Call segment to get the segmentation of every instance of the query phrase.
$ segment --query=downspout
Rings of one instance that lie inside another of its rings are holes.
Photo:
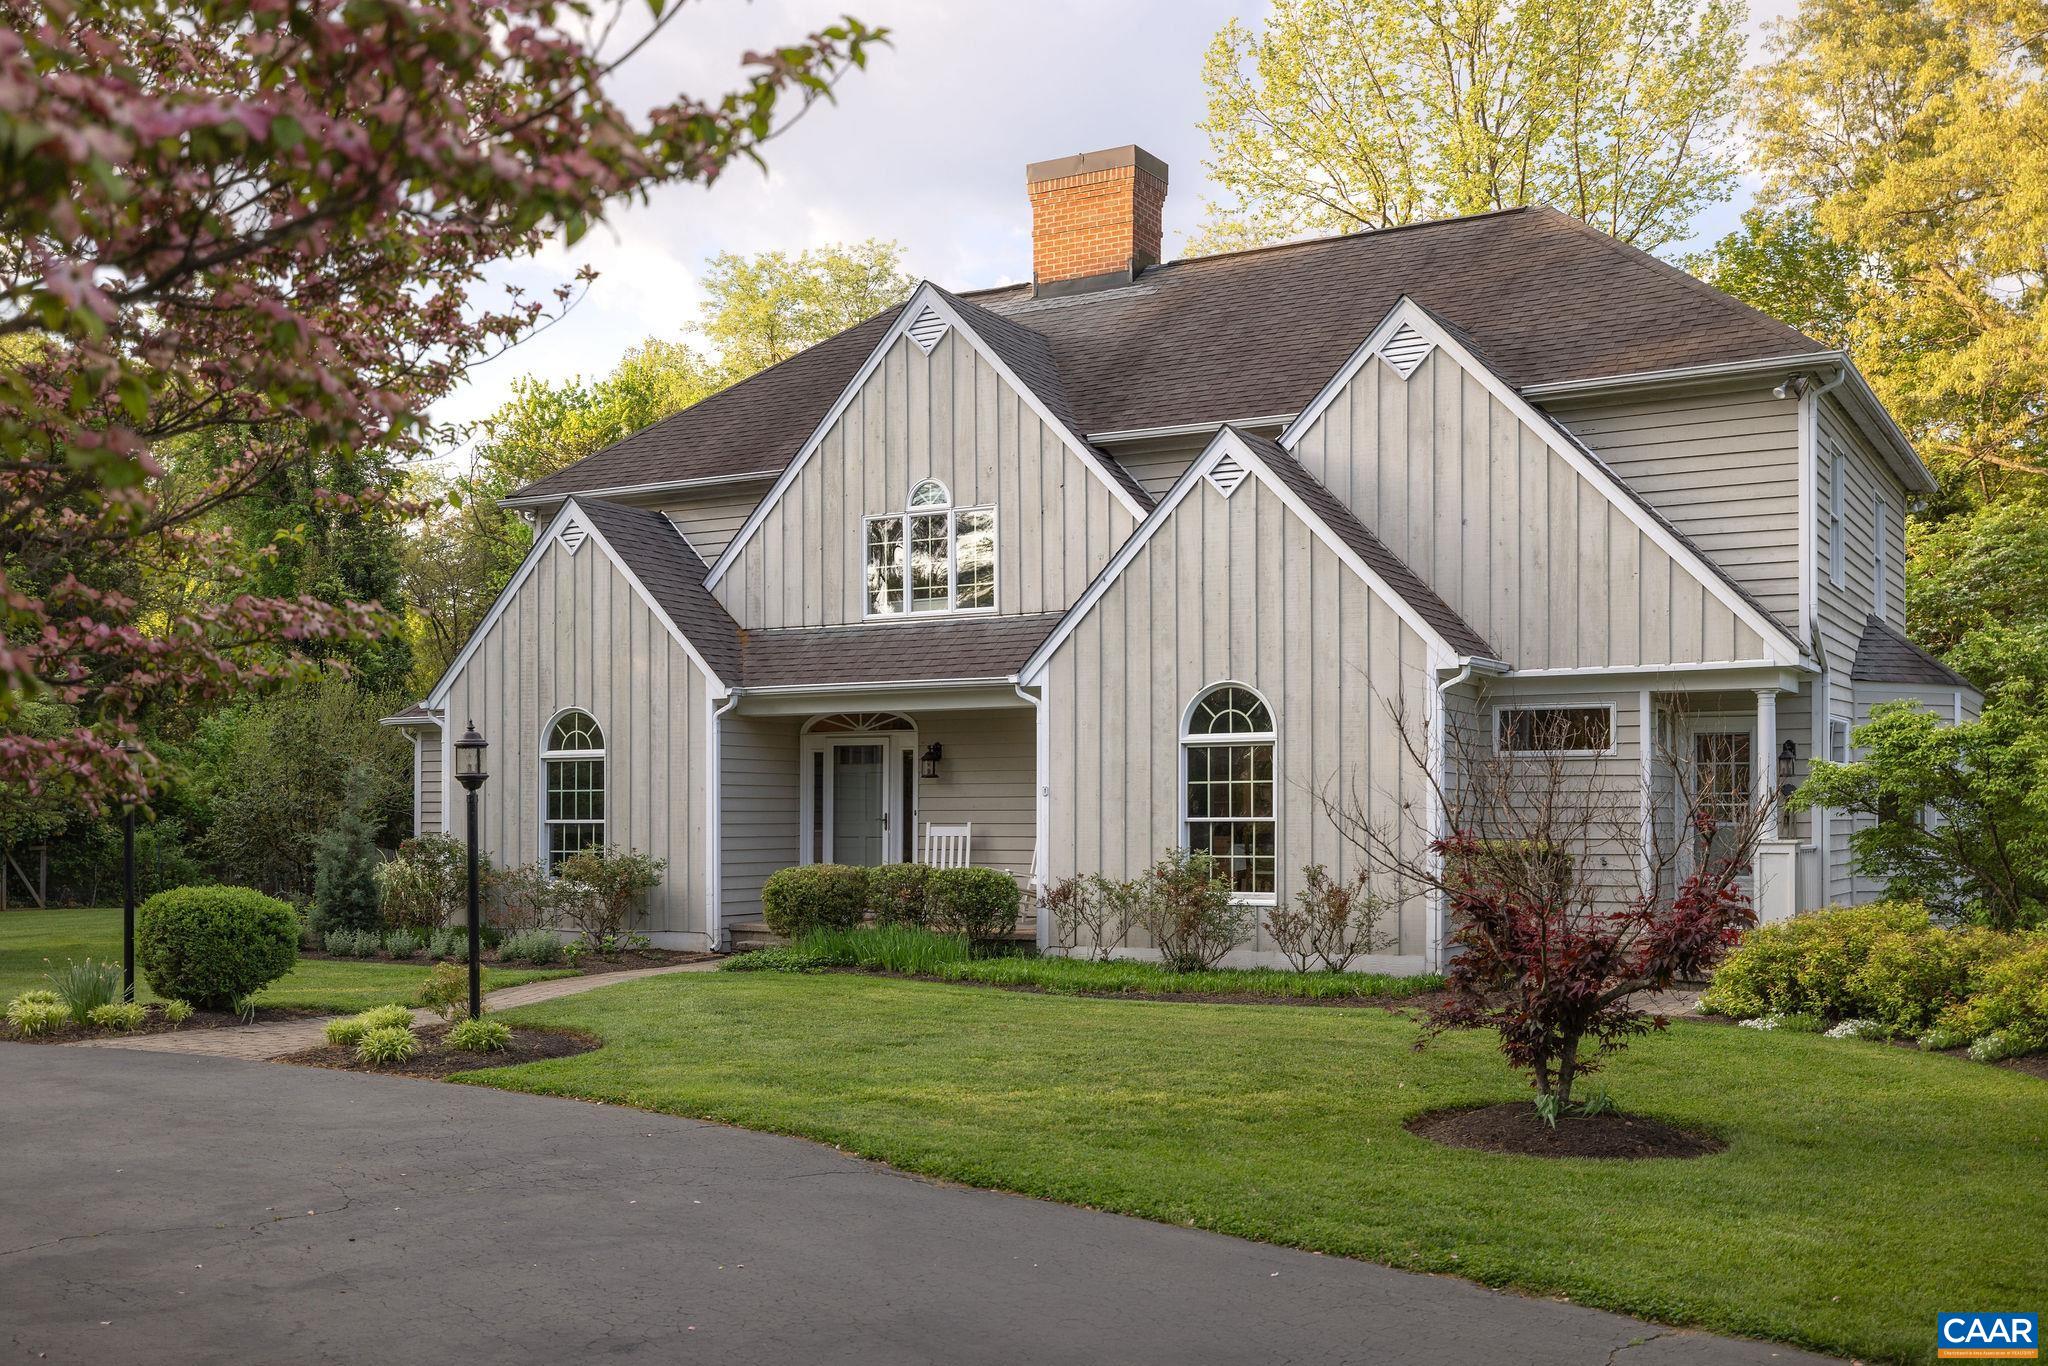
[[[706,749],[707,761],[706,788],[708,796],[706,822],[707,929],[710,946],[714,951],[723,949],[725,936],[722,920],[722,766],[721,721],[740,703],[742,689],[729,689],[722,705],[710,707]]]
[[[1034,709],[1034,848],[1031,869],[1031,892],[1035,908],[1035,941],[1039,952],[1044,953],[1049,946],[1050,936],[1045,904],[1045,888],[1049,869],[1047,844],[1049,832],[1048,721],[1042,697],[1029,692],[1014,676],[1011,680],[1016,695]]]

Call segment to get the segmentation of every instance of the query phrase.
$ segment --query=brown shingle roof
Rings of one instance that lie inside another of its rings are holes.
[[[575,503],[636,576],[671,622],[691,643],[726,686],[739,685],[742,675],[738,624],[704,586],[707,567],[672,523],[661,512],[580,496]]]
[[[1859,640],[1851,672],[1853,682],[1880,682],[1964,689],[1974,693],[1978,690],[1969,680],[1944,664],[1878,617],[1869,616]]]
[[[905,621],[845,626],[744,632],[745,684],[750,688],[813,684],[843,685],[964,679],[1004,679],[1014,674],[1051,632],[1062,614],[960,617],[928,622]]]
[[[1649,256],[1550,209],[1521,209],[1149,267],[1129,286],[1041,300],[1024,286],[972,293],[962,304],[1009,319],[1032,336],[1058,386],[1058,410],[1083,434],[1290,414],[1305,406],[1404,292],[1419,298],[1476,344],[1510,384],[1528,385],[1823,351],[1819,344]],[[521,491],[527,495],[780,471],[796,453],[895,318],[893,309]]]

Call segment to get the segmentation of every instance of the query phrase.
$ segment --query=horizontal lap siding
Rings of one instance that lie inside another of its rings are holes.
[[[1874,604],[1874,578],[1876,503],[1881,495],[1889,509],[1887,622],[1904,632],[1904,520],[1907,492],[1828,396],[1819,401],[1816,419],[1817,452],[1815,530],[1818,617],[1831,666],[1847,673],[1853,664],[1855,649]],[[1835,588],[1830,573],[1831,482],[1835,462],[1842,461],[1845,472],[1844,588]]]
[[[1548,405],[1551,411],[1706,554],[1788,626],[1796,628],[1799,614],[1799,401],[1776,398],[1763,386],[1681,397],[1619,399]]]
[[[1067,448],[1059,431],[1042,421],[974,348],[950,330],[928,356],[906,338],[897,341],[717,583],[713,592],[742,625],[752,628],[846,624],[863,621],[865,516],[903,513],[912,487],[929,476],[944,481],[957,506],[994,506],[997,526],[997,611],[1008,615],[1060,611],[1073,602],[1131,532],[1133,520],[1101,476]]]
[[[419,732],[415,751],[418,765],[416,792],[418,807],[416,814],[416,833],[444,832],[444,786],[441,745],[442,737],[440,730],[424,730]]]
[[[1027,882],[1031,876],[1036,814],[1036,729],[1034,709],[1022,707],[987,711],[913,714],[919,748],[938,742],[944,747],[939,778],[919,779],[917,840],[920,853],[926,824],[973,824],[971,858],[975,866],[997,868]]]
[[[664,933],[702,933],[706,928],[704,789],[707,691],[703,675],[593,539],[572,557],[558,542],[551,544],[450,685],[446,706],[451,725],[474,723],[490,744],[480,826],[483,847],[500,867],[532,865],[541,859],[542,750],[545,727],[564,708],[585,709],[596,719],[605,736],[607,837],[611,843],[667,860],[664,884],[649,895],[644,929]]]
[[[1750,660],[1763,656],[1763,641],[1709,587],[1680,565],[1637,525],[1621,491],[1602,488],[1576,471],[1454,359],[1437,348],[1406,382],[1377,359],[1363,368],[1302,436],[1295,453],[1304,464],[1517,668],[1573,668]]]
[[[1181,842],[1180,727],[1185,707],[1205,687],[1231,679],[1258,688],[1275,711],[1279,899],[1289,901],[1299,886],[1299,868],[1315,862],[1346,875],[1363,862],[1317,801],[1322,791],[1358,800],[1379,824],[1413,827],[1426,807],[1425,775],[1405,752],[1388,705],[1419,721],[1431,704],[1432,678],[1425,643],[1256,477],[1225,499],[1205,480],[1176,508],[1052,658],[1049,669],[1051,778],[1049,874],[1055,880],[1081,872],[1129,879]],[[1426,904],[1418,894],[1402,906],[1394,955],[1419,962],[1426,935]],[[1271,939],[1262,927],[1250,950],[1271,951]]]
[[[721,721],[722,817],[722,916],[727,923],[759,917],[761,885],[771,873],[799,862],[799,718],[727,716]]]
[[[654,504],[676,526],[707,566],[718,559],[769,487],[769,481],[763,480],[740,485],[665,494]]]

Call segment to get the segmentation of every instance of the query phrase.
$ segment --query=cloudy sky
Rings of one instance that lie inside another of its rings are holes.
[[[892,45],[843,83],[838,104],[819,107],[767,149],[768,172],[736,166],[715,187],[666,189],[644,205],[620,209],[586,239],[500,274],[532,288],[551,286],[585,263],[600,277],[567,319],[475,372],[469,384],[436,410],[444,419],[465,420],[490,411],[520,373],[602,375],[630,345],[650,335],[677,338],[698,307],[695,278],[706,257],[718,251],[754,252],[879,237],[902,243],[910,272],[959,290],[1012,282],[1029,274],[1029,220],[1022,169],[1031,161],[1136,141],[1170,164],[1166,252],[1171,259],[1197,225],[1204,197],[1201,62],[1209,38],[1233,13],[1255,22],[1265,7],[1256,0],[1040,0],[1024,5],[960,0],[685,0],[684,11],[622,71],[622,105],[640,110],[684,90],[700,96],[730,88],[742,52],[809,32],[848,10],[893,31]],[[1752,0],[1753,25],[1792,8],[1793,0]],[[1703,238],[1726,229],[1736,206],[1725,206],[1701,225]]]

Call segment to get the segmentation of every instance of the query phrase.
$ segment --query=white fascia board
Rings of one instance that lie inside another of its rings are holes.
[[[1144,428],[1137,428],[1088,433],[1088,441],[1099,444],[1115,444],[1190,435],[1210,435],[1229,425],[1249,430],[1268,427],[1283,428],[1298,415],[1292,412],[1259,417],[1235,418],[1226,420],[1190,423]]]
[[[1042,683],[1049,660],[1164,524],[1225,454],[1233,457],[1274,494],[1430,647],[1433,668],[1466,658],[1329,528],[1319,516],[1296,496],[1255,451],[1235,433],[1224,428],[1214,438],[1126,542],[1019,672],[1019,680],[1028,687]]]
[[[572,493],[558,493],[523,496],[514,495],[496,500],[499,507],[513,509],[543,507],[575,497],[614,499],[666,492],[687,492],[692,490],[753,483],[765,483],[775,477],[776,471],[758,471],[740,474],[709,476],[697,479],[662,481],[579,490]]]
[[[1059,435],[1064,445],[1101,479],[1111,493],[1140,522],[1149,512],[1103,465],[1103,459],[1072,432],[960,316],[929,281],[921,283],[859,369],[737,533],[705,578],[707,589],[716,585],[819,447],[826,436],[913,322],[928,308],[947,320],[950,327],[969,342],[1037,417]]]
[[[1430,338],[1438,349],[1449,355],[1553,451],[1637,526],[1636,527],[1760,637],[1774,662],[1793,667],[1801,663],[1799,648],[1786,639],[1783,627],[1745,599],[1702,556],[1616,484],[1619,477],[1597,463],[1595,457],[1563,433],[1522,394],[1470,352],[1415,301],[1404,294],[1313,401],[1278,440],[1290,452],[1323,411],[1377,353],[1383,341],[1404,325]]]
[[[445,709],[447,690],[507,608],[560,531],[564,523],[573,513],[591,543],[596,545],[709,682],[711,695],[721,699],[731,690],[669,616],[572,496],[566,501],[536,540],[525,559],[425,701],[430,708]]]

